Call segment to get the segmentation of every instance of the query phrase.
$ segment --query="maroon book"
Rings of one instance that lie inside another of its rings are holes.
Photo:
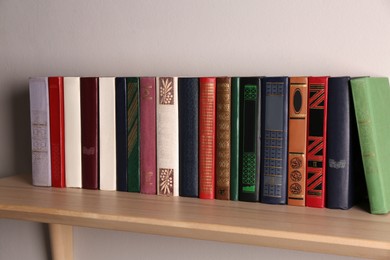
[[[65,187],[65,150],[64,127],[64,98],[63,77],[48,77],[49,89],[49,99],[50,121],[50,134],[51,156],[51,161],[52,187]]]
[[[99,121],[99,107],[98,103],[99,99],[98,85],[99,79],[96,77],[91,77],[89,78],[80,78],[80,83],[81,116],[81,131],[82,153],[82,188],[91,189],[98,189],[99,163]]]
[[[156,184],[156,179],[157,175],[156,170],[156,85],[154,77],[141,77],[140,80],[140,182],[141,180],[140,189],[141,193],[148,194],[156,194],[157,189]]]

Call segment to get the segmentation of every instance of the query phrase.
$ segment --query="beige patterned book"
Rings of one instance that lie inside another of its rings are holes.
[[[179,194],[179,143],[178,104],[178,97],[177,93],[178,77],[157,77],[156,114],[157,122],[156,126],[157,144],[157,195],[178,196]]]

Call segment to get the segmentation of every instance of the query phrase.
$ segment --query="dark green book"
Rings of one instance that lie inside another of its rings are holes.
[[[238,200],[239,198],[239,138],[240,140],[239,131],[239,127],[240,127],[239,123],[240,105],[239,107],[240,101],[240,92],[239,83],[240,79],[237,77],[233,77],[235,78],[231,78],[231,134],[231,161],[230,184],[230,200]]]
[[[260,102],[261,94],[260,96],[261,77],[242,77],[240,80],[240,142],[240,162],[239,185],[239,200],[244,201],[258,202],[260,195],[259,189],[260,187],[260,148],[259,135],[261,127],[260,112]]]
[[[390,96],[390,88],[388,78],[375,78],[365,77],[351,80],[351,85],[358,129],[359,138],[365,175],[367,185],[367,189],[371,212],[373,214],[387,214],[390,210],[390,176],[389,172],[390,166],[390,140],[389,136],[390,126],[390,117],[388,111]]]
[[[127,159],[128,165],[127,169],[128,177],[127,184],[129,192],[140,192],[140,167],[139,138],[139,78],[133,77],[131,78],[126,78],[127,90],[127,148],[128,146],[127,155]]]

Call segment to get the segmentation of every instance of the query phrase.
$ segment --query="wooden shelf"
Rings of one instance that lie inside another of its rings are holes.
[[[68,188],[64,189],[31,186],[30,178],[23,174],[0,179],[0,217],[45,223],[87,227],[136,232],[244,244],[351,256],[390,259],[390,215],[372,215],[359,206],[347,211],[298,207],[229,201],[206,200],[178,197],[165,197],[122,192],[98,191]]]

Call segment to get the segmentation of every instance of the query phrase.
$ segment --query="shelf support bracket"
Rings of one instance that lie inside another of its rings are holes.
[[[49,224],[49,228],[51,248],[52,260],[73,260],[73,227],[68,225],[58,224]]]

